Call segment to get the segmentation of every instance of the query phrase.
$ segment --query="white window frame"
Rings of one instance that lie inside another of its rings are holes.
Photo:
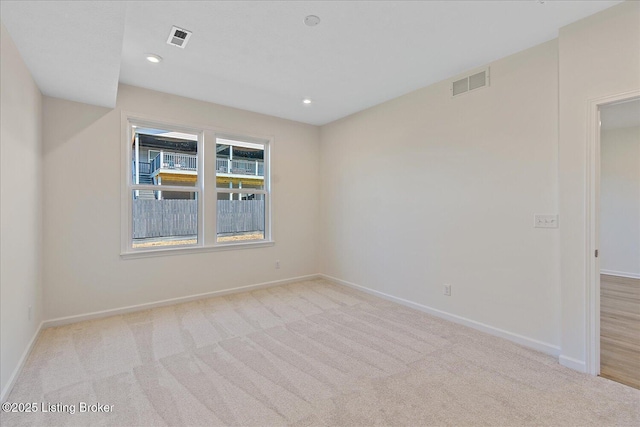
[[[123,111],[121,117],[121,167],[125,170],[121,170],[121,257],[125,259],[150,257],[222,250],[256,248],[274,245],[271,220],[272,200],[270,156],[273,148],[273,138],[205,126],[173,122]],[[264,239],[233,242],[217,242],[217,201],[218,189],[216,183],[216,144],[217,138],[259,143],[264,145],[264,190],[250,189],[251,194],[265,194],[265,222]],[[131,146],[133,138],[133,126],[157,128],[197,135],[198,169],[196,186],[185,186],[137,184],[133,183],[131,167],[133,161]],[[133,248],[133,239],[132,234],[133,222],[132,213],[133,199],[132,195],[135,190],[171,191],[190,192],[195,193],[198,201],[198,231],[196,244],[161,247]]]

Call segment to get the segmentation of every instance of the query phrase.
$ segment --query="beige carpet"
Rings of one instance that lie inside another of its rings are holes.
[[[640,391],[602,378],[595,378],[561,367],[553,358],[488,335],[346,288],[317,280],[205,300],[44,330],[8,401],[75,405],[76,413],[1,414],[1,426],[25,425],[134,426],[188,425],[299,426],[322,425],[351,426],[397,425],[504,426],[536,425],[563,426],[640,426]],[[112,414],[79,413],[79,402],[114,405]]]

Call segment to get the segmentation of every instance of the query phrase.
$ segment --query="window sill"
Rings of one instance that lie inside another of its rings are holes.
[[[119,256],[123,259],[131,259],[155,257],[192,254],[197,253],[249,249],[275,246],[275,241],[260,241],[256,242],[230,243],[217,245],[203,246],[198,246],[171,248],[155,249],[150,250],[146,249],[127,252],[122,252]]]

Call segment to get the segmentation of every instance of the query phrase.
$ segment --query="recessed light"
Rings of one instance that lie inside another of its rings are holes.
[[[146,54],[145,57],[149,62],[154,63],[158,63],[162,61],[162,57],[158,56],[160,55],[152,54]]]
[[[303,104],[308,105],[312,103],[312,100],[308,98],[304,98],[302,101]]]
[[[317,16],[313,15],[309,15],[305,17],[304,20],[305,25],[312,27],[318,25],[320,22],[320,18]]]

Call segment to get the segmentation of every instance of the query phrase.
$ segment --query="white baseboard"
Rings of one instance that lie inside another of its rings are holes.
[[[43,322],[43,328],[49,328],[89,320],[113,316],[165,306],[193,301],[201,299],[249,291],[264,288],[282,285],[295,282],[320,278],[318,274],[302,276],[292,278],[244,286],[182,297],[135,305],[72,316],[62,317],[49,320]]]
[[[622,272],[618,271],[608,270],[601,269],[600,272],[601,274],[620,277],[638,279],[640,279],[640,274],[633,273],[627,272]]]
[[[559,355],[559,362],[561,365],[580,372],[585,373],[587,372],[586,365],[585,361],[581,361],[564,355]]]
[[[25,363],[29,356],[38,338],[43,327],[43,322],[41,322],[27,346],[18,362],[17,366],[14,369],[8,382],[2,391],[0,395],[0,403],[4,403],[14,386],[16,381],[21,373]]]
[[[321,277],[332,282],[360,290],[365,292],[427,313],[446,320],[459,324],[499,337],[509,340],[516,343],[556,357],[560,356],[560,348],[557,346],[497,328],[460,316],[397,297],[378,291],[330,276],[324,274],[320,274]]]

